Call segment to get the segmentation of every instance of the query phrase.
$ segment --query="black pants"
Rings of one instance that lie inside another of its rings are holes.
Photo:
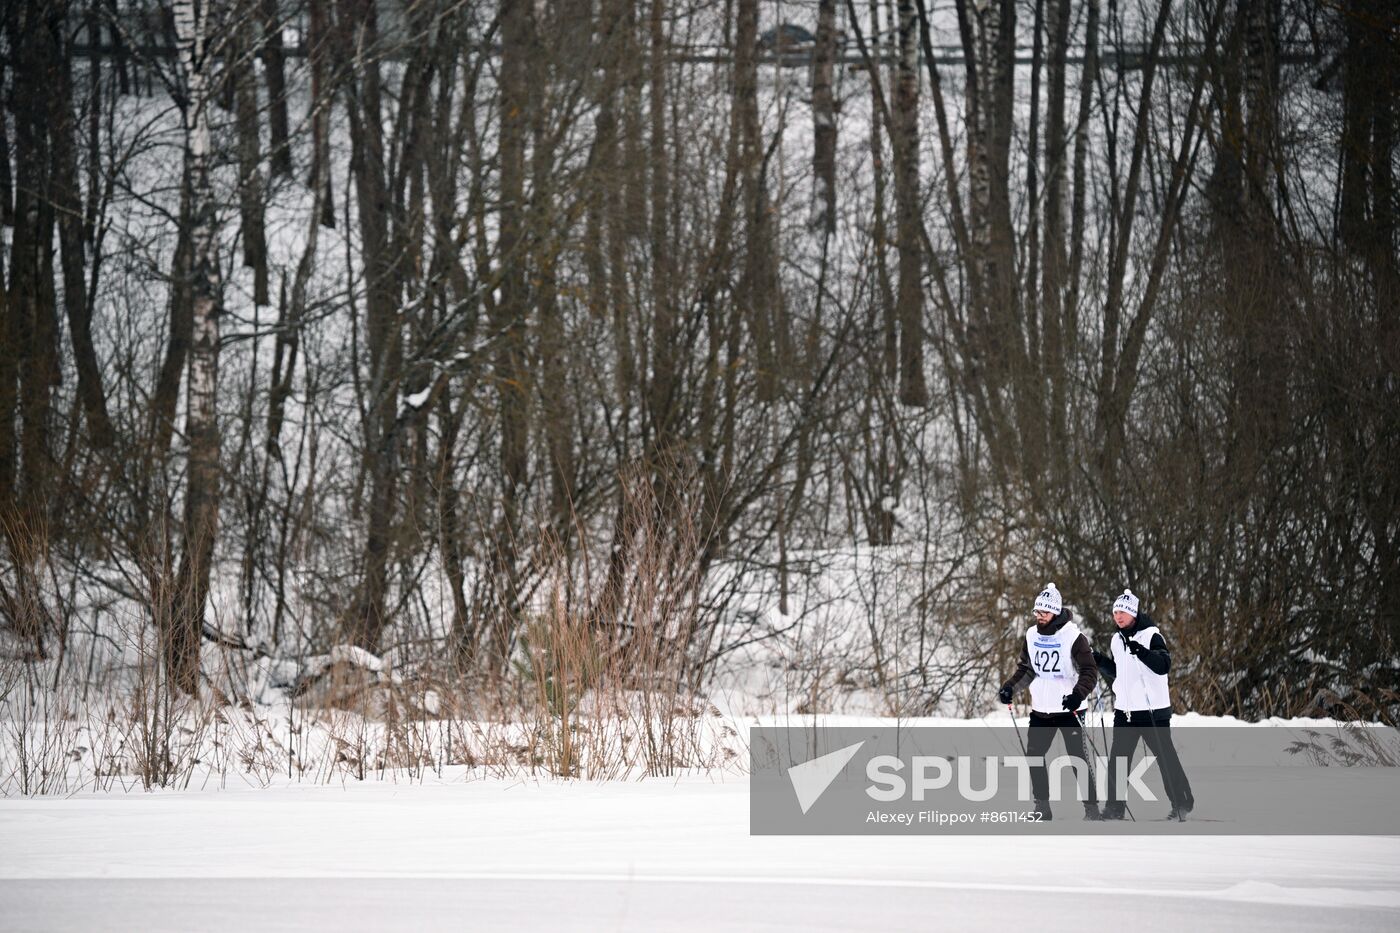
[[[1088,802],[1097,802],[1096,789],[1092,771],[1087,761],[1090,756],[1079,721],[1072,712],[1049,714],[1033,711],[1030,715],[1030,726],[1028,730],[1027,757],[1045,757],[1057,733],[1063,737],[1066,753],[1077,760],[1075,764],[1076,771],[1083,769],[1088,785]],[[1036,800],[1049,800],[1048,768],[1042,764],[1029,768],[1033,795]]]
[[[1108,770],[1108,800],[1118,800],[1117,766],[1121,761],[1131,773],[1131,760],[1140,739],[1157,760],[1169,801],[1174,805],[1194,806],[1194,801],[1190,784],[1173,743],[1170,732],[1170,709],[1133,711],[1131,715],[1121,710],[1115,711],[1113,733]]]

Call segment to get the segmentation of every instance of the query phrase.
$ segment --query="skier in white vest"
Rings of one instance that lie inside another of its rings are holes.
[[[1126,588],[1113,604],[1113,618],[1118,630],[1112,640],[1111,655],[1093,652],[1097,665],[1111,683],[1114,697],[1114,727],[1108,772],[1108,800],[1103,813],[1104,819],[1124,819],[1126,803],[1117,798],[1117,765],[1129,763],[1140,738],[1156,758],[1172,808],[1170,819],[1182,819],[1195,807],[1191,788],[1170,735],[1171,705],[1169,686],[1170,654],[1163,636],[1147,614],[1139,612],[1139,598]]]
[[[1009,704],[1017,690],[1029,684],[1032,704],[1026,751],[1028,757],[1044,757],[1057,733],[1061,734],[1068,756],[1079,759],[1075,764],[1076,769],[1083,769],[1082,779],[1087,782],[1087,798],[1084,803],[1085,820],[1101,820],[1081,721],[1077,713],[1085,704],[1096,683],[1097,671],[1090,643],[1074,623],[1072,610],[1063,607],[1061,595],[1053,582],[1037,596],[1034,605],[1035,625],[1029,626],[1022,644],[1020,660],[1013,676],[1000,689],[998,697],[1002,704]],[[1036,811],[1042,820],[1051,820],[1047,767],[1043,764],[1029,769]]]

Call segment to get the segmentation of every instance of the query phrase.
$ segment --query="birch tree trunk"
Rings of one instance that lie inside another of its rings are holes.
[[[836,45],[836,0],[819,0],[816,45],[814,53],[812,99],[814,134],[813,167],[814,185],[809,226],[824,238],[836,232],[836,152],[837,134],[835,104],[832,85]]]
[[[1015,426],[1009,418],[1006,391],[1015,370],[1013,340],[1018,346],[1021,338],[1014,311],[1017,303],[1014,270],[1003,253],[1009,233],[998,229],[1009,224],[1009,217],[1003,217],[1009,158],[1009,136],[1003,139],[1002,89],[1010,84],[1010,55],[1015,9],[1001,0],[956,0],[966,75],[968,206],[968,255],[965,260],[970,294],[967,331],[968,361],[985,404],[979,410],[981,430],[989,446],[995,474],[1003,477],[1019,449],[1015,442]]]
[[[1088,0],[1084,42],[1084,63],[1080,71],[1078,110],[1074,134],[1074,150],[1071,185],[1070,248],[1067,293],[1063,309],[1064,318],[1062,351],[1070,365],[1076,364],[1078,353],[1078,311],[1085,251],[1083,243],[1086,225],[1086,200],[1090,180],[1087,173],[1089,141],[1089,126],[1092,110],[1094,87],[1098,78],[1098,60],[1100,15],[1099,0]]]
[[[654,363],[647,406],[651,422],[650,455],[668,455],[676,424],[677,393],[680,383],[676,342],[676,310],[673,297],[670,216],[670,164],[666,137],[667,125],[666,48],[665,15],[663,0],[652,0],[649,12],[649,100],[650,122],[649,158],[651,174],[650,201],[651,277],[653,310],[651,344]]]
[[[923,290],[923,246],[921,234],[918,128],[918,98],[919,94],[917,17],[914,0],[900,0],[898,7],[898,57],[891,136],[895,167],[896,233],[899,267],[896,313],[899,324],[899,401],[906,406],[926,406],[930,400],[924,371]]]
[[[179,593],[163,642],[168,670],[177,689],[193,695],[198,689],[200,644],[220,505],[219,471],[220,437],[216,416],[218,389],[220,282],[215,204],[210,182],[211,142],[208,109],[208,0],[178,0],[174,7],[181,70],[187,94],[185,116],[187,173],[192,186],[190,215],[192,328],[186,396],[186,436],[189,447]]]
[[[14,226],[14,179],[11,172],[10,162],[8,155],[4,158],[0,158],[0,224],[7,226]],[[7,120],[0,120],[0,151],[8,154],[11,150]],[[6,69],[11,63],[6,60],[0,60],[0,87],[4,86]],[[0,279],[0,290],[4,283]],[[6,25],[0,21],[0,26]]]

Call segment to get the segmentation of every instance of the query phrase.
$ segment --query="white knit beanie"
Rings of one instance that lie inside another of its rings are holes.
[[[1052,582],[1047,584],[1045,588],[1037,597],[1034,604],[1034,611],[1047,611],[1055,615],[1059,615],[1062,609],[1062,602],[1061,595],[1055,584]]]
[[[1125,589],[1123,593],[1116,599],[1113,605],[1113,612],[1124,612],[1136,618],[1138,614],[1139,600],[1129,589]]]

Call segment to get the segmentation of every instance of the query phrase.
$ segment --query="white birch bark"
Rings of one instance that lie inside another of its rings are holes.
[[[180,595],[165,639],[168,665],[177,687],[192,694],[198,687],[199,649],[219,508],[219,466],[220,440],[216,417],[218,382],[220,279],[217,251],[216,213],[210,178],[211,137],[209,123],[208,0],[177,0],[174,9],[181,73],[185,86],[185,155],[192,190],[190,220],[192,226],[191,300],[192,340],[188,366],[185,430],[189,453],[181,568],[177,582]]]

